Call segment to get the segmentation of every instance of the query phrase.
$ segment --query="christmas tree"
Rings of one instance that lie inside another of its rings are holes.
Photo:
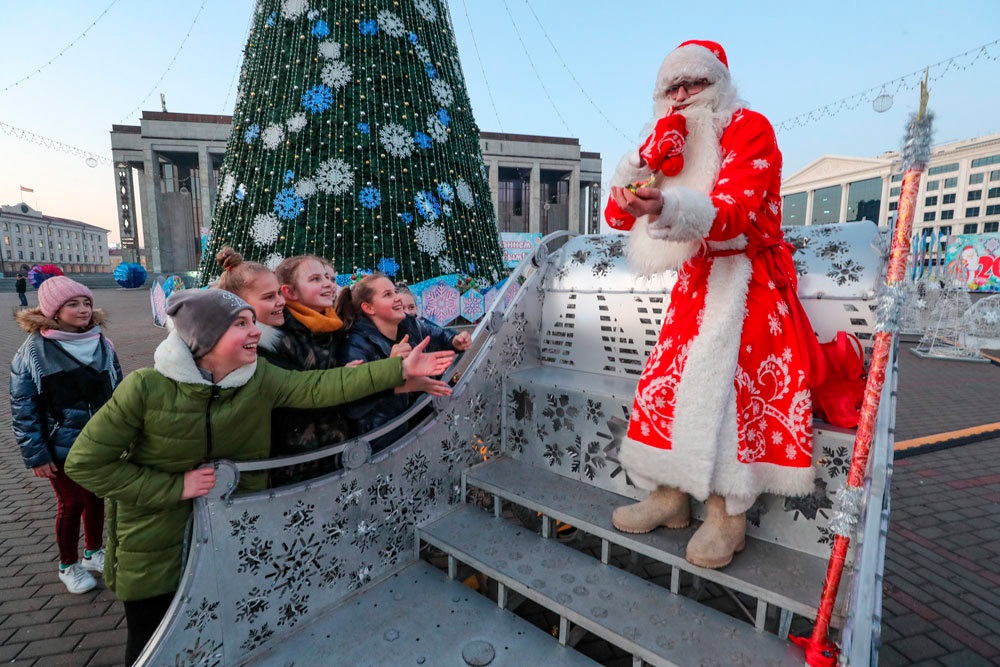
[[[315,254],[332,260],[339,275],[375,270],[412,284],[446,275],[467,274],[484,287],[502,280],[505,274],[488,179],[445,0],[367,0],[352,2],[325,0],[258,0],[244,55],[233,125],[224,161],[213,223],[202,264],[203,283],[219,275],[213,257],[222,246],[231,245],[248,258],[274,267],[284,258],[299,254]]]

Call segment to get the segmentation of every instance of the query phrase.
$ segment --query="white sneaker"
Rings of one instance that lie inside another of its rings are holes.
[[[98,573],[103,573],[105,561],[105,552],[103,548],[93,552],[89,558],[85,555],[81,561],[82,566],[87,570]]]
[[[59,571],[59,578],[65,585],[68,591],[73,594],[80,594],[88,592],[96,587],[97,583],[94,577],[79,563],[75,563],[68,567]]]

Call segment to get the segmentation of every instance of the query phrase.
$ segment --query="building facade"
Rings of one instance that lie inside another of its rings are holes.
[[[933,147],[926,172],[921,180],[913,226],[915,235],[942,238],[954,234],[970,234],[1000,231],[1000,133]],[[802,225],[835,223],[867,219],[877,222],[881,228],[890,228],[896,219],[902,180],[898,151],[889,151],[873,159],[823,156],[782,182],[783,210],[783,225]]]
[[[139,125],[113,125],[111,132],[112,155],[115,165],[115,182],[123,261],[138,261],[139,234],[137,210],[141,210],[142,232],[146,268],[154,273],[172,273],[196,270],[200,262],[201,238],[208,233],[217,196],[218,176],[231,128],[232,116],[144,111]],[[598,233],[600,225],[601,154],[582,151],[578,139],[482,132],[480,143],[486,165],[500,232],[550,233],[561,229],[581,233]]]
[[[108,234],[109,230],[79,221],[46,215],[22,202],[14,205],[0,206],[0,219],[3,237],[0,258],[3,274],[10,274],[26,270],[37,264],[55,264],[67,273],[106,273],[112,270],[109,261]]]

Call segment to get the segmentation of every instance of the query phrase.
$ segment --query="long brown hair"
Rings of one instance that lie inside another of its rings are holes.
[[[291,257],[285,259],[278,265],[274,271],[280,285],[295,285],[296,275],[299,266],[304,262],[310,260],[316,260],[321,264],[331,269],[331,273],[334,273],[333,266],[330,261],[318,256],[309,254],[304,254]]]
[[[232,247],[226,246],[220,250],[216,257],[217,262],[223,270],[221,275],[214,286],[241,296],[248,290],[259,275],[263,273],[271,273],[270,269],[263,265],[256,262],[250,262],[244,261],[243,256],[235,251]]]
[[[354,321],[363,315],[361,308],[361,303],[368,303],[372,301],[376,293],[374,282],[378,279],[388,277],[381,273],[376,272],[364,276],[352,285],[341,289],[337,297],[334,307],[338,316],[344,324],[345,329],[350,328]]]

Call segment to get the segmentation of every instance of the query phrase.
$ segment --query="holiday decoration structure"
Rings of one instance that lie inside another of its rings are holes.
[[[349,3],[314,0],[259,0],[246,44],[233,125],[222,170],[213,224],[202,260],[201,283],[211,282],[219,271],[213,259],[218,249],[229,244],[249,259],[274,267],[284,258],[300,254],[315,254],[332,260],[339,274],[377,270],[411,285],[444,276],[467,274],[490,286],[506,277],[488,182],[446,2],[439,0],[370,1]]]

